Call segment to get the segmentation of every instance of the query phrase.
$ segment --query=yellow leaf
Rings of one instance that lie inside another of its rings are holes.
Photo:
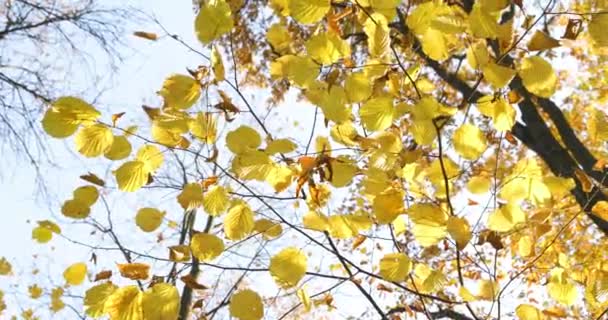
[[[219,256],[224,250],[224,244],[222,240],[218,237],[212,234],[206,233],[197,233],[192,237],[190,245],[193,255],[198,259],[204,262],[209,262],[213,260]]]
[[[165,105],[167,109],[183,110],[192,107],[198,100],[201,93],[201,85],[197,80],[188,75],[174,74],[165,80],[161,89],[158,94],[164,98]]]
[[[203,44],[207,44],[221,36],[231,31],[234,25],[234,22],[232,18],[232,13],[229,4],[223,0],[217,0],[215,1],[205,2],[195,20],[195,30],[198,38]]]
[[[441,271],[431,269],[428,265],[424,264],[416,264],[414,271],[414,280],[419,292],[424,293],[438,292],[445,284],[448,281]]]
[[[507,232],[511,230],[519,224],[525,223],[526,219],[526,215],[518,204],[513,202],[510,202],[496,210],[488,216],[488,228],[493,231],[502,232]]]
[[[608,46],[608,35],[605,30],[608,30],[608,15],[604,14],[595,14],[591,16],[591,20],[588,25],[588,31],[591,38],[594,44],[600,47]]]
[[[49,229],[42,227],[38,226],[32,230],[32,239],[36,240],[39,243],[48,243],[52,238],[52,233]]]
[[[304,287],[302,287],[296,291],[296,294],[300,301],[304,307],[304,311],[307,312],[309,312],[311,310],[312,304],[309,296],[306,291]]]
[[[276,238],[280,236],[282,232],[282,227],[280,223],[275,223],[270,220],[266,219],[261,219],[254,222],[254,229],[256,232],[261,233],[265,240],[270,240]]]
[[[489,191],[492,184],[492,182],[490,178],[485,176],[472,176],[467,183],[467,187],[468,191],[472,193],[477,195],[484,194]]]
[[[62,295],[63,296],[64,292],[63,288],[59,287],[52,289],[51,296],[51,306],[50,308],[53,313],[55,313],[61,310],[65,307],[65,303],[61,300]]]
[[[475,42],[467,48],[467,61],[472,68],[476,69],[480,69],[490,62],[490,57],[485,39]]]
[[[329,230],[329,222],[326,216],[323,215],[314,211],[309,211],[303,218],[303,224],[306,228],[318,231],[325,231]]]
[[[452,216],[448,218],[447,225],[447,230],[451,237],[456,241],[457,247],[459,250],[463,250],[466,246],[472,237],[471,228],[468,222],[465,218],[456,217]]]
[[[447,21],[455,21],[459,20],[450,7],[443,3],[435,2],[430,1],[419,5],[408,15],[406,23],[416,36],[418,36],[422,45],[422,49],[431,59],[439,61],[447,59],[449,55],[450,42],[454,42],[456,39],[453,34],[459,32],[459,23],[444,23]]]
[[[51,107],[46,112],[42,121],[43,128],[48,135],[57,138],[65,138],[70,136],[75,133],[80,124],[91,124],[102,115],[92,106],[79,98],[71,97],[61,97],[52,103]]]
[[[475,3],[471,12],[469,15],[469,24],[470,30],[472,35],[478,38],[487,38],[496,39],[498,35],[499,31],[498,32],[499,27],[496,16],[491,13],[484,7],[479,3]]]
[[[483,66],[482,70],[484,77],[495,89],[499,89],[507,85],[515,75],[516,72],[513,69],[491,62]]]
[[[529,304],[521,304],[516,307],[515,311],[517,316],[519,320],[544,320],[545,316],[535,307]]]
[[[196,118],[188,122],[190,130],[193,136],[202,141],[208,144],[214,144],[217,138],[217,122],[215,118],[212,113],[198,112]]]
[[[122,135],[120,136],[114,136],[112,144],[108,150],[103,154],[107,159],[115,161],[124,159],[129,156],[132,150],[132,147],[128,140],[126,136]]]
[[[138,211],[135,220],[137,225],[142,231],[147,232],[152,232],[158,228],[162,223],[165,214],[166,213],[154,208],[143,208]]]
[[[516,111],[504,98],[500,97],[495,99],[491,96],[487,96],[480,98],[477,102],[477,107],[480,112],[481,113],[486,116],[492,118],[495,129],[499,131],[510,131],[515,123]]]
[[[459,290],[459,296],[466,302],[472,302],[478,300],[478,298],[474,295],[465,287],[460,287]]]
[[[487,148],[487,141],[483,132],[476,126],[469,124],[464,124],[454,131],[452,138],[455,151],[464,158],[468,160],[477,160]]]
[[[320,102],[319,106],[323,111],[325,118],[339,124],[345,122],[350,118],[351,114],[350,108],[346,107],[346,97],[345,92],[343,88],[339,86],[332,86],[328,93],[323,94],[321,104]]]
[[[149,271],[150,267],[148,264],[140,263],[127,263],[125,264],[116,264],[119,271],[123,277],[133,280],[146,280],[149,276]]]
[[[264,314],[264,308],[262,300],[258,294],[252,290],[246,289],[238,292],[232,295],[230,299],[229,308],[230,314],[231,316],[240,320],[258,320],[263,318]]]
[[[171,261],[178,262],[185,262],[189,261],[191,256],[190,251],[190,247],[187,245],[177,245],[169,247],[169,258]]]
[[[307,257],[297,248],[293,247],[289,247],[282,250],[271,258],[269,269],[271,275],[277,284],[278,285],[283,288],[290,288],[296,286],[300,280],[304,277],[307,267]]]
[[[334,187],[338,188],[343,187],[349,185],[359,170],[354,161],[350,159],[345,156],[340,156],[336,159],[332,159],[331,165],[333,172],[332,178],[330,182]]]
[[[306,89],[312,86],[320,72],[318,64],[308,56],[303,56],[286,55],[277,59],[270,64],[270,73],[273,78],[284,77],[302,89]]]
[[[390,188],[378,195],[374,198],[372,206],[372,210],[379,224],[387,224],[392,222],[399,215],[404,213],[404,206],[403,208],[404,200],[403,201],[404,196],[403,191],[392,188]]]
[[[178,317],[180,301],[180,297],[177,288],[170,284],[164,283],[158,283],[144,293],[141,301],[143,317],[147,320],[170,320],[177,319]]]
[[[346,77],[344,87],[346,95],[348,102],[355,103],[361,102],[367,100],[370,96],[372,92],[372,83],[368,77],[362,72],[353,72]]]
[[[530,92],[540,97],[549,98],[553,95],[556,90],[558,82],[557,76],[550,63],[539,56],[530,56],[523,59],[518,69],[518,73],[522,80],[524,87]]]
[[[400,253],[391,253],[383,256],[380,261],[380,267],[379,265],[380,274],[383,278],[389,281],[401,282],[406,280],[409,273],[412,267],[412,263],[408,256],[404,254]]]
[[[32,232],[32,239],[35,239],[39,243],[46,243],[52,239],[53,233],[61,234],[61,230],[58,225],[48,220],[44,220],[42,221],[38,221],[38,227],[34,228]]]
[[[447,59],[449,55],[449,49],[444,34],[440,31],[432,28],[428,28],[422,35],[420,40],[421,42],[423,51],[432,59],[437,61],[441,61]]]
[[[319,22],[329,11],[331,5],[329,0],[289,0],[289,11],[292,17],[297,21],[303,24],[311,24]]]
[[[412,231],[416,240],[423,246],[426,247],[434,245],[446,236],[447,232],[447,222],[448,218],[446,213],[438,207],[434,205],[417,203],[412,206],[408,209],[408,214],[414,225]]]
[[[226,143],[229,150],[236,154],[242,154],[255,149],[259,147],[261,143],[261,138],[257,131],[252,128],[248,126],[243,125],[233,131],[229,132],[226,136]]]
[[[499,289],[498,285],[495,281],[489,280],[479,280],[478,285],[478,289],[477,298],[481,300],[493,301],[497,295],[499,291]]]
[[[293,41],[289,32],[287,28],[281,24],[276,23],[269,27],[266,34],[266,38],[268,42],[276,52],[280,54],[289,52],[289,49]]]
[[[90,206],[80,200],[75,199],[71,199],[64,202],[62,206],[61,211],[64,216],[69,217],[75,219],[82,219],[87,218],[90,213]]]
[[[225,70],[223,62],[222,57],[217,46],[213,46],[211,53],[211,65],[214,73],[215,79],[215,80],[219,82],[224,80],[225,78]]]
[[[67,283],[74,286],[82,284],[84,282],[87,272],[87,265],[84,263],[75,263],[66,268],[63,274],[63,276]]]
[[[110,129],[104,125],[98,124],[87,126],[82,128],[75,137],[75,141],[78,152],[87,157],[96,157],[105,153],[112,145],[114,138],[111,129]]]
[[[155,146],[151,145],[145,145],[139,149],[137,154],[136,159],[144,163],[149,171],[152,172],[158,170],[163,163],[164,159],[162,152]]]
[[[105,299],[104,306],[104,312],[108,314],[111,320],[144,320],[142,305],[143,296],[144,294],[135,285],[131,285],[114,290],[110,296]]]
[[[561,46],[560,45],[560,42],[542,31],[536,29],[536,31],[528,43],[527,47],[529,51],[546,50]]]
[[[229,204],[228,194],[225,188],[221,186],[215,185],[209,188],[203,195],[202,203],[205,210],[209,215],[214,216],[218,216],[226,210]]]
[[[392,125],[394,113],[393,101],[392,97],[386,96],[382,96],[380,97],[376,97],[369,100],[360,107],[360,117],[367,130],[376,131],[385,130]]]
[[[574,179],[570,178],[565,178],[553,176],[547,176],[543,177],[542,181],[549,190],[552,197],[556,200],[560,200],[569,195],[570,191],[576,187]]]
[[[98,189],[93,186],[82,186],[74,190],[73,194],[73,198],[81,202],[85,205],[89,207],[91,206],[98,200],[99,194]]]
[[[365,20],[363,30],[367,36],[369,55],[373,58],[377,58],[381,60],[390,54],[390,31],[386,17],[378,13],[373,13]]]
[[[288,139],[278,139],[271,141],[267,146],[265,150],[266,154],[273,155],[279,153],[287,153],[291,152],[295,150],[297,146],[295,143]]]
[[[231,240],[241,240],[252,232],[254,228],[253,212],[250,208],[246,203],[242,203],[234,206],[230,209],[224,219],[224,230],[226,237]]]
[[[350,56],[350,47],[349,43],[342,39],[336,34],[332,32],[324,32],[311,36],[305,44],[308,55],[317,62],[324,65],[329,65],[338,61],[339,60]]]
[[[533,239],[529,236],[523,236],[519,239],[518,244],[518,250],[519,254],[523,257],[528,257],[533,255],[534,253],[534,243]]]
[[[119,288],[110,282],[106,282],[92,287],[86,291],[84,299],[85,313],[89,316],[93,318],[98,318],[102,316],[107,312],[104,309],[104,305],[109,296],[115,291]]]
[[[30,298],[34,299],[38,299],[42,294],[43,293],[42,289],[35,284],[33,285],[28,287],[28,290]]]
[[[358,234],[358,229],[350,223],[348,215],[343,215],[337,214],[339,215],[332,215],[328,217],[328,227],[331,237],[339,239],[348,239],[353,237]]]
[[[253,180],[264,181],[276,166],[265,152],[257,150],[253,150],[246,153],[240,154],[235,157],[232,162],[232,171],[235,172],[238,177],[247,180]]]
[[[194,209],[202,206],[204,200],[203,195],[203,190],[201,185],[197,183],[190,183],[185,185],[180,194],[178,195],[177,200],[183,209],[188,210]]]
[[[568,306],[572,305],[576,300],[578,296],[578,292],[576,287],[572,280],[568,276],[566,272],[563,268],[557,267],[551,270],[551,274],[547,288],[550,297],[559,302]]]
[[[0,275],[8,275],[12,273],[12,267],[11,265],[5,257],[1,257],[0,260]]]
[[[129,161],[120,166],[118,169],[113,172],[116,178],[118,185],[119,189],[123,191],[130,192],[136,191],[146,184],[148,181],[148,177],[150,173],[149,166],[142,161]]]
[[[606,201],[598,201],[592,208],[592,213],[596,216],[608,221],[608,202]]]

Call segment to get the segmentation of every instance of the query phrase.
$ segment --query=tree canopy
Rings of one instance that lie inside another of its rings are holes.
[[[200,43],[190,43],[162,28],[133,33],[143,41],[172,41],[176,50],[188,50],[199,57],[200,65],[184,65],[156,88],[157,104],[100,112],[105,109],[72,93],[50,101],[39,124],[50,137],[68,140],[82,157],[106,167],[109,171],[72,173],[83,180],[58,208],[64,218],[39,221],[31,236],[42,244],[69,238],[68,245],[90,249],[90,261],[73,261],[62,274],[44,275],[55,280],[47,288],[32,284],[28,294],[34,301],[47,291],[52,312],[64,312],[67,304],[82,318],[136,319],[236,319],[243,320],[309,318],[426,319],[602,319],[608,312],[608,271],[607,258],[608,210],[607,96],[608,84],[608,4],[602,1],[507,0],[453,1],[347,0],[205,0],[197,2],[191,29]],[[85,226],[91,235],[80,239],[68,234],[75,222]],[[131,212],[111,199],[137,199],[138,210]],[[10,261],[0,259],[0,274],[11,276]],[[30,319],[37,313],[29,308],[20,316]]]

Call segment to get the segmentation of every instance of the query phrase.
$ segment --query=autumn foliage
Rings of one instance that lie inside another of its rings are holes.
[[[144,41],[174,41],[175,50],[194,50],[202,65],[186,65],[149,92],[158,92],[158,104],[109,112],[71,95],[50,103],[40,123],[50,137],[70,140],[78,153],[111,168],[110,174],[85,172],[60,209],[66,222],[82,221],[110,241],[122,261],[104,265],[80,260],[65,269],[61,286],[48,288],[52,312],[63,312],[65,292],[80,292],[84,298],[73,303],[89,318],[132,319],[336,319],[340,315],[373,319],[600,319],[608,310],[608,266],[606,262],[608,223],[607,159],[608,7],[602,1],[534,2],[501,0],[461,1],[339,0],[203,0],[192,24],[199,44],[187,44],[174,37],[147,31],[134,33]],[[111,223],[118,213],[108,207],[108,200],[124,193],[166,199],[159,208],[143,203],[137,212],[120,212],[131,217],[130,225]],[[35,242],[49,243],[69,225],[51,219],[38,222],[31,235]],[[136,241],[122,241],[116,230],[128,229],[143,239],[151,233],[158,239],[152,248]],[[98,257],[109,253],[84,238]],[[2,259],[0,272],[10,274],[10,263]],[[36,299],[42,288],[31,287],[30,298]]]

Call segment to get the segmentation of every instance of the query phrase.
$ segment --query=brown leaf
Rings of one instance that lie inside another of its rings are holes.
[[[203,307],[203,299],[200,299],[196,301],[195,302],[192,306],[192,309],[202,309]]]
[[[169,256],[170,260],[177,262],[186,262],[190,260],[190,247],[186,245],[177,245],[169,247]]]
[[[98,281],[103,280],[109,279],[112,275],[112,271],[110,270],[103,270],[95,275],[94,282]]]
[[[582,20],[580,19],[569,19],[563,36],[562,37],[563,39],[576,40],[576,39],[582,30]]]
[[[583,191],[588,193],[589,191],[590,193],[593,188],[593,183],[587,174],[582,170],[578,168],[575,168],[575,175],[580,182],[582,186]]]
[[[116,122],[126,113],[124,112],[120,112],[122,113],[117,113],[112,115],[111,117],[112,121],[112,124],[115,128],[116,126]]]
[[[150,120],[154,120],[160,116],[161,112],[159,108],[154,108],[144,105],[142,105],[142,108],[144,111],[148,116]]]
[[[517,146],[518,144],[517,140],[515,138],[511,132],[509,131],[507,131],[505,135],[506,140],[513,145]]]
[[[489,230],[482,230],[479,236],[477,245],[483,245],[484,243],[488,243],[492,245],[492,247],[496,250],[500,250],[504,248],[504,245],[503,245],[500,237],[497,232]]]
[[[352,248],[353,250],[359,247],[367,238],[366,236],[362,235],[358,235],[354,240],[352,246]]]
[[[188,274],[186,275],[181,277],[180,280],[185,283],[186,286],[192,289],[197,290],[204,290],[208,289],[208,287],[204,285],[198,283],[194,277],[190,274]]]
[[[391,292],[393,292],[393,289],[384,285],[384,284],[381,283],[377,285],[377,289],[380,291]]]
[[[150,266],[146,264],[140,263],[128,263],[126,264],[117,264],[118,269],[123,277],[133,280],[146,280],[149,276],[149,272]]]
[[[137,31],[133,33],[133,35],[138,37],[153,41],[156,41],[158,38],[157,34],[149,32],[141,31]]]
[[[94,174],[89,172],[89,173],[85,175],[81,175],[80,178],[81,179],[83,180],[99,186],[104,187],[105,186],[105,182],[97,176]]]

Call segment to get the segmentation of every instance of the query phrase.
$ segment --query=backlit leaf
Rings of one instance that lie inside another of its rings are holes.
[[[229,308],[230,314],[231,316],[240,320],[258,320],[263,318],[264,314],[264,308],[262,300],[258,294],[252,290],[246,289],[238,292],[232,295],[230,299]]]
[[[296,286],[306,273],[307,265],[307,257],[298,249],[294,247],[289,247],[282,250],[271,258],[269,267],[270,273],[277,284],[283,288],[290,288]]]
[[[213,260],[219,256],[224,250],[224,244],[222,240],[218,237],[212,234],[206,233],[197,233],[192,237],[190,245],[193,255],[198,259],[204,262],[209,262]]]
[[[87,272],[87,265],[84,263],[75,263],[66,268],[63,273],[63,276],[67,283],[74,286],[82,284],[84,282]]]
[[[392,253],[384,255],[380,261],[380,274],[385,280],[392,281],[401,282],[406,280],[409,273],[412,267],[412,263],[410,259],[405,254],[399,253]]]
[[[224,230],[226,237],[231,240],[238,240],[242,239],[248,235],[253,231],[254,227],[253,212],[247,204],[243,203],[242,204],[238,204],[232,207],[224,217]]]
[[[232,18],[232,13],[229,5],[225,0],[208,1],[201,7],[200,11],[195,20],[195,29],[197,37],[203,44],[207,44],[226,33],[230,32],[233,28],[234,22]]]
[[[154,208],[143,208],[138,210],[137,214],[135,218],[135,222],[140,229],[145,232],[152,232],[158,228],[162,223],[165,214],[166,213]]]
[[[540,97],[546,98],[550,98],[557,89],[558,80],[557,76],[550,63],[541,57],[539,56],[530,56],[523,59],[518,69],[518,73],[521,78],[525,88],[532,93]]]

